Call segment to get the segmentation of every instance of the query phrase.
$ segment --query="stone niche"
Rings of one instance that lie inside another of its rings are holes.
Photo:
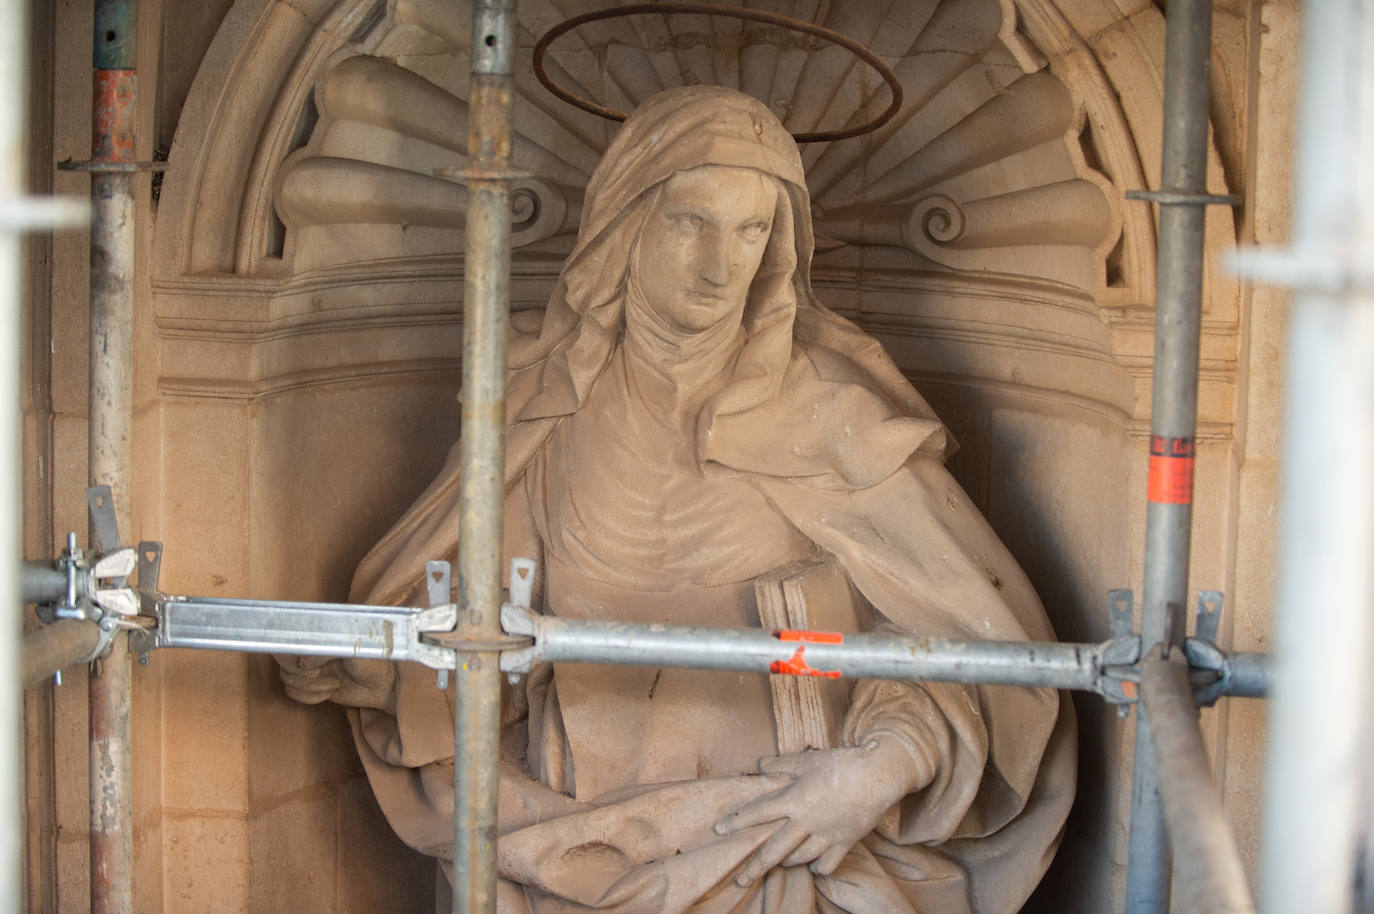
[[[177,128],[156,222],[150,271],[155,332],[155,393],[142,420],[154,454],[139,524],[165,541],[164,587],[168,592],[318,600],[343,599],[354,563],[430,479],[456,435],[466,191],[434,173],[465,164],[469,38],[467,5],[435,0],[238,0],[204,58]],[[818,233],[814,277],[821,298],[880,339],[962,444],[950,467],[1030,574],[1062,639],[1107,638],[1106,589],[1139,585],[1157,213],[1123,193],[1157,186],[1163,18],[1151,3],[1104,0],[914,0],[900,3],[781,0],[767,7],[825,24],[867,44],[900,75],[907,103],[891,123],[860,138],[804,147]],[[163,885],[139,886],[143,910],[425,910],[433,889],[433,865],[398,845],[371,800],[338,708],[296,706],[283,696],[270,658],[167,652],[160,657],[162,784],[143,791],[161,802],[159,842],[140,842],[140,855],[162,855]],[[793,131],[837,129],[881,112],[889,96],[875,75],[845,51],[786,31],[722,17],[648,14],[590,24],[559,40],[547,59],[551,77],[574,92],[623,110],[662,87],[701,83],[733,85],[767,102]],[[531,175],[516,190],[513,308],[541,308],[576,232],[583,186],[616,126],[560,102],[536,82],[530,60],[535,39],[568,16],[607,4],[524,0],[519,9],[515,162]],[[1082,769],[1079,801],[1041,903],[1045,910],[1112,910],[1125,863],[1130,744],[1111,709],[1079,696]],[[1208,260],[1204,324],[1199,473],[1221,480],[1231,453],[1237,290]],[[1223,542],[1224,510],[1199,504],[1197,542]],[[1209,252],[1235,244],[1230,213],[1209,210]],[[1199,575],[1223,576],[1223,546],[1200,546]]]

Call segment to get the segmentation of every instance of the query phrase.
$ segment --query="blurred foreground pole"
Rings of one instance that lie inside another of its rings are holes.
[[[1261,253],[1241,262],[1255,278],[1273,280],[1294,289],[1289,334],[1276,654],[1263,836],[1261,910],[1270,914],[1348,914],[1354,909],[1362,835],[1369,826],[1371,767],[1369,666],[1374,656],[1374,349],[1374,55],[1374,4],[1327,0],[1306,5],[1302,90],[1299,98],[1294,230],[1291,250],[1278,254]]]

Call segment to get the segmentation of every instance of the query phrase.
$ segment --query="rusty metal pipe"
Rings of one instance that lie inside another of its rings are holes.
[[[466,226],[461,434],[460,532],[457,635],[488,640],[500,638],[504,486],[506,333],[509,313],[511,196],[504,173],[510,162],[514,82],[515,0],[479,0],[473,5],[471,90],[469,100],[469,204]],[[454,914],[489,914],[495,910],[500,678],[497,652],[457,652],[455,713]]]
[[[1152,751],[1157,764],[1166,826],[1176,869],[1173,911],[1209,911],[1215,914],[1254,914],[1254,907],[1236,847],[1223,811],[1220,794],[1213,780],[1188,679],[1188,664],[1178,649],[1166,660],[1157,647],[1143,664],[1139,691],[1151,724]]]
[[[133,174],[93,171],[91,196],[93,212],[90,253],[90,352],[89,477],[93,484],[109,484],[116,500],[120,530],[129,531],[134,244]],[[125,639],[121,634],[90,679],[90,777],[91,911],[95,914],[132,914],[132,783],[130,762],[131,666]],[[137,7],[135,0],[97,0],[94,17],[93,48],[94,85],[92,154],[93,164],[134,162]]]
[[[56,673],[81,661],[95,650],[100,632],[97,623],[72,619],[63,619],[36,629],[23,637],[22,682],[25,690],[36,686]]]

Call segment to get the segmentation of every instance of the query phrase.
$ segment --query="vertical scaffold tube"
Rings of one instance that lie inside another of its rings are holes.
[[[90,337],[89,476],[92,483],[110,485],[124,535],[131,533],[130,514],[134,236],[133,174],[94,172],[92,176],[92,222],[90,252]],[[122,636],[117,639],[90,679],[90,783],[91,911],[95,914],[128,914],[132,913],[132,784],[130,762],[131,671],[130,656]],[[93,41],[93,159],[97,164],[133,162],[136,91],[136,59],[137,5],[133,0],[96,0]]]
[[[20,668],[19,563],[22,545],[20,533],[21,361],[21,235],[17,225],[0,230],[0,362],[6,375],[0,389],[0,606],[5,607],[6,626],[0,633],[0,760],[0,913],[17,914],[21,910],[23,879],[21,828],[22,753]],[[28,95],[23,89],[28,80],[29,3],[9,0],[2,5],[5,28],[0,31],[0,82],[9,87],[0,103],[0,206],[15,207],[24,189],[24,107]]]
[[[457,632],[470,638],[500,638],[504,486],[506,330],[508,323],[510,279],[510,195],[506,175],[510,159],[514,80],[515,0],[477,0],[473,7],[469,145],[462,369],[460,527]],[[500,674],[496,652],[457,653],[455,731],[454,914],[489,914],[495,910],[495,863],[499,729]]]
[[[1276,666],[1269,731],[1260,906],[1265,913],[1343,914],[1364,909],[1355,902],[1361,828],[1369,829],[1371,695],[1368,672],[1374,656],[1374,349],[1374,275],[1369,266],[1374,246],[1374,11],[1368,3],[1317,3],[1304,6],[1304,58],[1298,111],[1293,238],[1283,280],[1295,288],[1290,317],[1282,490],[1282,525],[1275,639]]]
[[[1185,636],[1196,419],[1205,211],[1201,204],[1161,205],[1158,263],[1148,502],[1141,633],[1146,650],[1162,642],[1181,646]],[[1206,193],[1211,17],[1211,0],[1171,0],[1167,14],[1161,190],[1185,195]],[[1127,914],[1164,914],[1169,908],[1171,861],[1148,719],[1138,706],[1126,903]]]

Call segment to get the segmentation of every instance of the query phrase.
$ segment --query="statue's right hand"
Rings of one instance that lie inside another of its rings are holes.
[[[395,714],[395,664],[385,660],[324,658],[288,655],[274,655],[281,668],[281,676],[290,697],[305,704],[315,704],[328,700],[345,706],[374,708]]]

